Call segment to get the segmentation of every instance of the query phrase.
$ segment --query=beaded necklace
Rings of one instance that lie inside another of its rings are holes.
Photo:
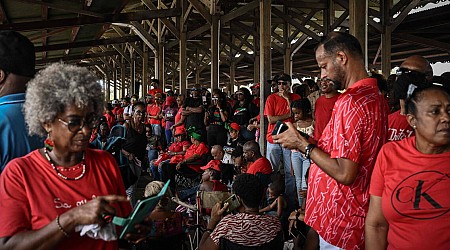
[[[78,176],[74,178],[71,178],[63,175],[56,167],[50,157],[48,153],[47,148],[44,148],[44,153],[46,158],[49,162],[57,174],[59,176],[65,180],[77,180],[81,179],[84,175],[86,171],[86,166],[84,160],[84,154],[83,152],[82,163],[82,173]]]

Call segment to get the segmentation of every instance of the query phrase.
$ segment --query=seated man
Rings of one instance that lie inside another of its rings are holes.
[[[237,198],[241,205],[237,209],[237,213],[223,216],[229,205],[218,203],[212,208],[211,219],[208,224],[206,232],[203,235],[200,244],[200,249],[221,249],[220,246],[226,247],[226,245],[255,246],[267,246],[268,249],[283,249],[283,243],[281,225],[279,221],[276,217],[259,213],[259,207],[262,196],[262,186],[259,180],[256,176],[249,174],[242,174],[237,176],[233,184],[233,190]]]
[[[259,146],[257,142],[253,141],[249,141],[244,144],[243,149],[243,154],[247,162],[252,162],[248,167],[248,168],[246,173],[255,175],[258,173],[265,174],[263,175],[268,175],[272,174],[272,169],[270,161],[268,159],[261,155]]]

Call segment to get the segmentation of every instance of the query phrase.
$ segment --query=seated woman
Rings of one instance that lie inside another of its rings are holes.
[[[162,163],[162,180],[164,181],[171,180],[170,185],[173,191],[176,185],[175,178],[176,173],[186,176],[195,175],[201,173],[200,167],[203,165],[199,164],[189,164],[192,163],[200,163],[201,158],[209,152],[208,148],[201,140],[201,136],[200,132],[192,131],[191,128],[189,135],[190,136],[192,145],[189,147],[184,155],[176,155],[179,157],[172,157],[169,163]]]
[[[185,235],[183,227],[183,219],[181,213],[172,211],[169,206],[172,195],[171,191],[167,190],[166,194],[161,199],[155,208],[151,213],[149,217],[151,224],[151,230],[145,242],[139,245],[139,249],[166,250],[177,250],[182,248],[183,239]],[[160,192],[164,185],[164,183],[160,181],[151,181],[145,188],[144,197],[151,197],[155,196]]]
[[[444,88],[436,86],[415,89],[411,96],[406,102],[407,118],[408,122],[414,130],[415,136],[398,141],[385,144],[381,149],[378,155],[371,178],[370,189],[370,201],[369,208],[365,223],[365,243],[367,249],[440,249],[450,247],[450,238],[448,234],[450,227],[448,210],[450,206],[448,195],[450,188],[449,174],[450,144],[450,95]]]
[[[156,160],[150,162],[150,169],[153,176],[156,180],[161,180],[162,176],[162,163],[169,163],[171,157],[178,157],[178,155],[184,155],[191,144],[189,141],[185,140],[186,130],[182,127],[180,127],[175,130],[176,131],[174,136],[175,140],[168,148],[167,152],[162,152]]]
[[[220,249],[219,244],[224,245],[228,244],[244,246],[266,246],[270,249],[278,250],[283,248],[282,231],[280,221],[276,217],[259,213],[259,207],[263,193],[263,188],[259,180],[255,175],[247,174],[242,174],[237,176],[232,186],[232,189],[241,205],[237,209],[237,213],[224,216],[229,205],[218,203],[212,208],[211,219],[208,224],[206,232],[203,235],[200,244],[200,249],[206,249],[211,250],[216,249]]]
[[[33,249],[39,247],[45,249],[118,249],[119,245],[114,231],[110,231],[108,239],[102,238],[95,239],[85,233],[82,237],[79,231],[86,226],[94,224],[113,230],[115,226],[104,219],[106,215],[128,216],[131,210],[130,203],[125,194],[125,189],[118,166],[113,157],[107,152],[88,148],[89,140],[92,130],[96,127],[103,108],[103,100],[102,87],[87,69],[71,65],[53,64],[43,70],[28,83],[27,96],[24,106],[26,120],[30,133],[42,136],[46,135],[54,146],[52,150],[45,148],[36,150],[27,155],[10,161],[0,177],[0,249]]]

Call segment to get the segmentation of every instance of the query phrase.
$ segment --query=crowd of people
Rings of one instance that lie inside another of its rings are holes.
[[[216,88],[210,92],[197,84],[186,93],[161,90],[157,79],[152,80],[150,89],[143,98],[136,95],[105,103],[100,85],[87,69],[62,63],[52,64],[35,75],[33,43],[15,31],[0,31],[0,58],[17,58],[13,60],[0,60],[0,132],[2,139],[0,157],[0,249],[56,248],[115,249],[137,244],[149,249],[180,249],[169,242],[182,241],[185,233],[182,215],[170,209],[171,195],[186,203],[196,203],[196,192],[230,192],[239,205],[220,202],[205,212],[209,219],[199,245],[200,249],[232,249],[245,246],[263,249],[282,249],[284,241],[294,236],[295,249],[417,249],[450,246],[450,236],[436,233],[450,229],[445,217],[450,205],[445,192],[450,186],[447,162],[450,158],[450,79],[435,76],[429,63],[423,56],[411,56],[404,60],[396,74],[387,78],[365,69],[361,47],[356,38],[346,33],[332,32],[324,36],[315,51],[320,74],[317,80],[307,79],[301,84],[292,84],[292,77],[282,73],[267,82],[272,90],[266,101],[260,102],[259,93],[262,83],[240,88],[231,96]],[[136,185],[141,175],[148,175],[151,180],[146,189],[145,197],[156,196],[169,179],[171,187],[152,213],[122,240],[117,240],[116,227],[106,219],[109,215],[127,217],[137,200]],[[260,134],[259,120],[268,118],[267,135]],[[267,139],[266,152],[262,154],[259,142],[262,135]],[[262,118],[258,112],[261,102],[265,106]],[[286,132],[278,131],[280,123],[287,127]]]

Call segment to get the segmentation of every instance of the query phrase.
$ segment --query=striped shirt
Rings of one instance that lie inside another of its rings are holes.
[[[281,230],[281,225],[278,218],[273,216],[242,213],[234,215],[231,214],[224,217],[219,223],[210,235],[215,244],[219,246],[219,241],[222,236],[234,243],[249,246],[259,246],[273,240]]]

